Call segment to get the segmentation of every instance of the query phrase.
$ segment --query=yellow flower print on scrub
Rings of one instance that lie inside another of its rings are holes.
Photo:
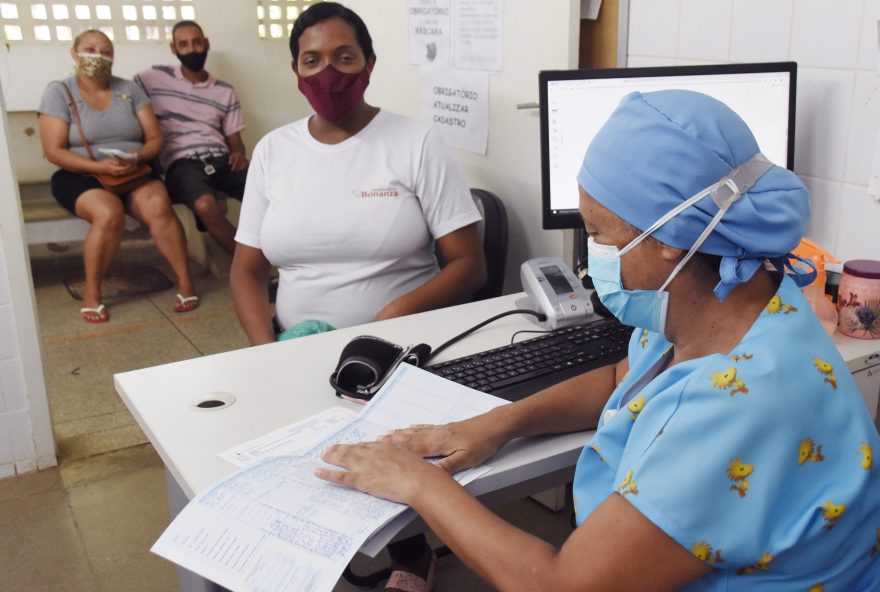
[[[642,334],[639,341],[642,348],[643,349],[645,348],[648,342],[648,338],[649,332],[647,329],[643,329]]]
[[[823,530],[831,530],[837,522],[842,516],[846,510],[846,504],[834,504],[832,500],[828,499],[823,505],[823,517],[827,523],[823,526]]]
[[[822,453],[822,444],[816,447],[812,439],[806,438],[799,443],[798,450],[798,465],[802,465],[808,461],[815,463],[826,460]]]
[[[749,392],[743,380],[737,377],[737,371],[735,367],[731,367],[722,372],[717,370],[709,376],[714,388],[724,390],[732,389],[729,394],[733,396],[738,393],[747,394]]]
[[[814,365],[820,373],[824,375],[824,382],[831,384],[832,388],[836,390],[837,388],[837,380],[833,372],[833,365],[817,357],[812,360]]]
[[[600,461],[605,462],[606,459],[602,456],[600,448],[596,445],[591,443],[590,447],[598,456]]]
[[[645,396],[641,394],[626,405],[627,409],[631,412],[631,418],[634,422],[637,419],[638,415],[643,409],[645,406],[647,401]]]
[[[735,355],[731,356],[731,359],[736,363],[738,363],[742,361],[746,361],[750,360],[754,357],[753,354],[749,353],[744,353],[741,355]]]
[[[727,471],[727,477],[735,483],[728,488],[737,492],[741,498],[745,497],[749,486],[748,479],[754,471],[754,466],[743,462],[741,458],[737,458],[730,461]]]
[[[869,471],[872,469],[872,450],[869,444],[865,442],[862,442],[859,447],[859,453],[862,457],[861,464],[862,468]]]
[[[713,555],[713,550],[710,544],[705,541],[701,541],[698,543],[693,543],[691,550],[693,555],[701,561],[711,564],[716,564],[721,563],[724,561],[721,555],[721,550],[719,549],[715,550]]]
[[[787,315],[792,312],[797,312],[798,309],[794,306],[783,303],[781,298],[778,294],[773,296],[765,308],[769,314],[779,314],[780,312]]]
[[[634,495],[638,495],[638,490],[636,482],[633,479],[633,471],[632,469],[627,472],[624,480],[618,487],[618,492],[623,496],[630,494]]]
[[[768,572],[769,570],[768,564],[772,562],[775,557],[766,551],[755,564],[737,569],[736,573],[738,576],[747,575],[760,571],[763,572]]]

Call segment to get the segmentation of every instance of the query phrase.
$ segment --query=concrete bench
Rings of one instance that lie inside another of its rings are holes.
[[[32,256],[51,256],[58,253],[68,253],[71,249],[71,244],[80,243],[85,237],[89,227],[88,223],[70,214],[55,202],[50,189],[49,180],[56,168],[44,158],[38,132],[39,126],[38,114],[34,111],[8,111],[10,153],[12,164],[19,182],[26,238]],[[228,276],[229,257],[217,244],[204,233],[198,231],[194,216],[189,209],[181,205],[174,205],[174,211],[182,223],[186,237],[189,256],[196,263],[218,277]],[[134,219],[127,215],[126,220],[123,247],[138,241],[150,240],[146,229]],[[237,221],[239,203],[235,200],[226,200],[232,202],[228,214],[233,222]]]
[[[49,182],[19,184],[26,239],[29,246],[46,245],[50,253],[55,252],[66,252],[68,248],[60,246],[69,243],[78,243],[84,240],[89,227],[87,222],[72,215],[59,205],[52,197]],[[229,256],[207,234],[199,231],[193,213],[185,206],[174,203],[173,208],[183,227],[187,243],[187,249],[190,259],[216,277],[224,277],[228,276]],[[149,236],[145,227],[132,217],[127,215],[123,243],[138,240],[149,240]],[[224,201],[233,203],[227,214],[237,220],[239,201],[230,199]]]

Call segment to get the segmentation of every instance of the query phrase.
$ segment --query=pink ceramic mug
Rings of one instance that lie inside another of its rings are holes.
[[[852,337],[864,339],[880,339],[880,261],[870,260],[851,260],[844,264],[839,286],[837,306],[839,315],[839,327],[842,333]]]

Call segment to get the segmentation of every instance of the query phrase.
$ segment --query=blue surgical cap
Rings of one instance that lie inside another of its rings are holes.
[[[624,98],[588,147],[578,177],[579,185],[598,202],[624,220],[643,231],[676,206],[725,177],[760,151],[756,141],[743,119],[722,102],[700,93],[680,89],[645,93],[634,92]],[[788,257],[802,237],[809,219],[808,190],[794,173],[779,166],[772,166],[730,208],[697,251],[722,256],[720,283],[715,294],[722,300],[736,286],[749,280],[765,259],[772,261],[780,270],[787,266]],[[665,244],[688,251],[719,210],[712,198],[708,196],[683,211],[652,233],[654,237]]]

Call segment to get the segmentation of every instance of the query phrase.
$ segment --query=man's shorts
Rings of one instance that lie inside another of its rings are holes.
[[[219,190],[230,196],[242,200],[248,170],[232,171],[229,166],[228,154],[224,156],[207,158],[203,160],[195,158],[185,158],[174,161],[169,167],[165,175],[165,180],[172,202],[186,204],[191,210],[199,197],[206,194],[215,196]],[[213,168],[213,173],[209,175],[207,170],[208,166]]]

